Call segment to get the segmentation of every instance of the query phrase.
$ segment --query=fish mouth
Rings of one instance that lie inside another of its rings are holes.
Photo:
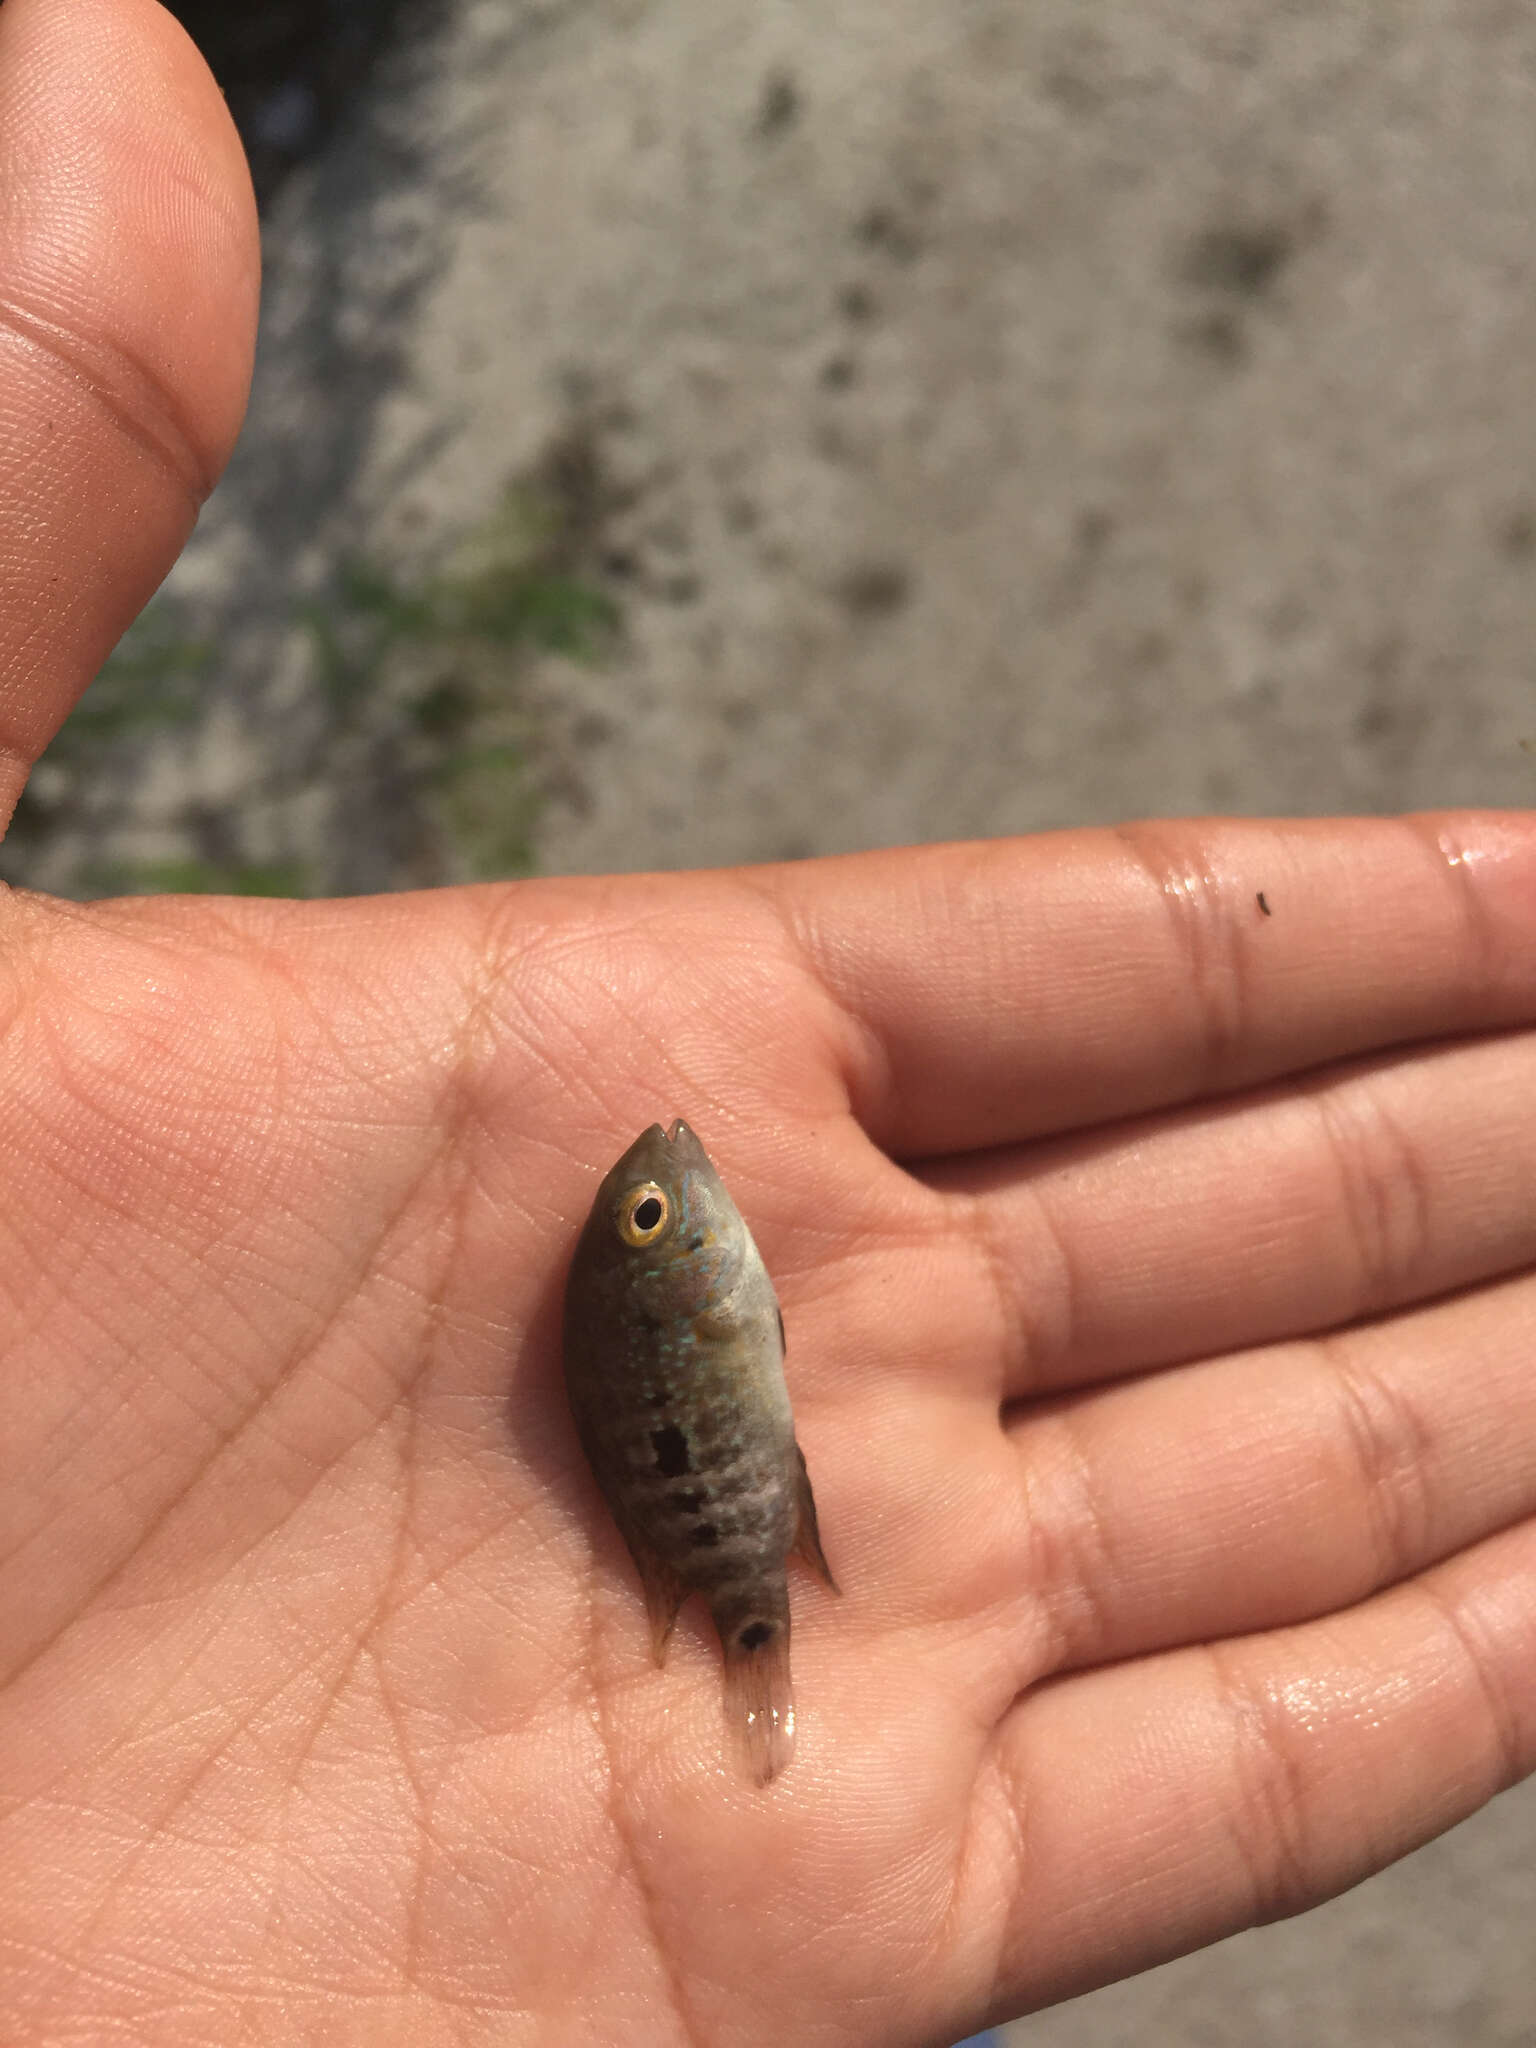
[[[620,1177],[632,1174],[671,1174],[708,1161],[695,1134],[685,1120],[678,1118],[673,1121],[669,1130],[659,1122],[651,1125],[636,1138],[613,1171]]]
[[[674,1172],[689,1170],[709,1172],[713,1170],[707,1154],[697,1135],[687,1122],[680,1118],[675,1120],[665,1138],[668,1162]]]

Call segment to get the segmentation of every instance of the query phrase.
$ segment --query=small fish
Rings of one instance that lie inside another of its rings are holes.
[[[570,1404],[590,1466],[640,1573],[658,1665],[682,1602],[696,1591],[706,1600],[723,1646],[726,1710],[756,1781],[764,1785],[788,1764],[795,1744],[786,1559],[796,1551],[837,1591],[822,1551],[810,1481],[795,1435],[783,1368],[783,1324],[772,1285],[753,1239],[697,1137],[679,1120],[667,1131],[652,1125],[608,1172],[598,1192],[574,1254],[564,1301],[564,1366]]]

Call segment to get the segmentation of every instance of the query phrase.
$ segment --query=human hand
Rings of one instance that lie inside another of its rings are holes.
[[[1320,1898],[1460,1817],[1534,1761],[1536,1625],[1535,820],[1466,816],[1393,823],[1164,825],[726,874],[537,883],[339,904],[4,902],[4,1540],[0,1547],[0,2008],[7,2040],[187,2042],[931,2044]],[[20,773],[181,541],[192,479],[213,475],[237,424],[255,256],[221,106],[147,0],[8,0],[0,16],[7,350],[1,740]],[[801,1574],[793,1587],[799,1752],[767,1793],[737,1773],[721,1733],[717,1646],[691,1608],[658,1674],[635,1581],[574,1446],[555,1355],[563,1268],[598,1175],[643,1125],[680,1113],[697,1125],[762,1247],[784,1303],[790,1381],[841,1601]]]

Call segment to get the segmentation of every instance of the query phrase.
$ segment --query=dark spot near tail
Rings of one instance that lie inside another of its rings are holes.
[[[697,1547],[711,1547],[719,1543],[719,1531],[714,1525],[707,1523],[699,1523],[690,1532],[690,1543]]]
[[[658,1468],[664,1476],[671,1478],[683,1476],[692,1470],[687,1440],[682,1431],[674,1425],[651,1432],[651,1440]]]
[[[739,1632],[737,1640],[741,1648],[750,1651],[756,1650],[769,1641],[774,1633],[773,1624],[761,1620],[750,1624]]]
[[[681,1512],[689,1514],[697,1514],[703,1509],[705,1498],[704,1492],[685,1489],[672,1492],[668,1497],[671,1504]]]

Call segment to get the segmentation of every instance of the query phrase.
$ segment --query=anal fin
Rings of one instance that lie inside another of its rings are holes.
[[[841,1592],[828,1566],[821,1542],[813,1493],[805,1460],[797,1441],[795,1448],[798,1471],[796,1486],[797,1516],[795,1535],[790,1550],[808,1564],[834,1593]]]
[[[675,1574],[634,1541],[630,1540],[629,1546],[642,1583],[654,1661],[658,1667],[664,1665],[670,1636],[687,1591]]]

